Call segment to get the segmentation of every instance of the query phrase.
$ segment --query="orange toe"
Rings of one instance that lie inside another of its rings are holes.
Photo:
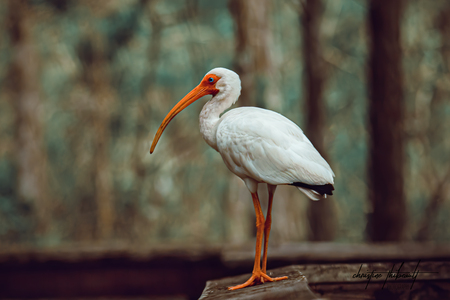
[[[261,271],[258,271],[253,273],[251,277],[245,283],[227,288],[230,290],[235,290],[243,288],[257,284],[260,284],[266,282],[270,282],[282,280],[289,278],[287,276],[271,278],[268,275]]]

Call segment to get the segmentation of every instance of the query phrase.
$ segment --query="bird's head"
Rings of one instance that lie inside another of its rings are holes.
[[[233,71],[223,68],[214,68],[206,74],[198,86],[196,87],[178,102],[167,115],[164,119],[155,136],[150,151],[152,154],[163,132],[169,123],[178,113],[197,100],[207,95],[213,95],[213,99],[220,101],[227,99],[232,99],[232,103],[234,104],[239,96],[241,88],[239,76]]]

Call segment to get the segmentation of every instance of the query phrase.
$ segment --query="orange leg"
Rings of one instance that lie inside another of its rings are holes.
[[[254,267],[253,269],[252,276],[243,284],[227,288],[230,290],[234,290],[239,289],[256,284],[271,281],[275,281],[280,280],[286,278],[272,278],[265,274],[261,269],[261,258],[262,240],[264,232],[265,227],[264,216],[260,204],[257,193],[252,193],[252,197],[256,215],[256,225],[257,229],[256,242],[256,247]]]
[[[267,264],[268,248],[268,244],[272,221],[271,214],[273,199],[276,187],[275,185],[268,185],[268,191],[269,199],[264,230],[264,248],[263,255],[262,272],[266,274]],[[283,277],[272,278],[277,281],[279,280],[283,280],[288,278],[287,276],[283,276]]]

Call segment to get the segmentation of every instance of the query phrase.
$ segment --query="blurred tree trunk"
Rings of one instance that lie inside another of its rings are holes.
[[[42,101],[40,97],[39,82],[39,58],[36,54],[37,50],[32,37],[32,31],[33,25],[31,21],[32,13],[26,1],[18,0],[9,0],[9,32],[13,50],[9,78],[9,86],[11,90],[13,104],[16,116],[15,129],[17,176],[17,184],[16,188],[18,199],[28,203],[36,213],[36,232],[41,235],[48,230],[52,211],[48,190],[47,171],[47,158],[43,138],[42,111]]]
[[[424,150],[428,159],[427,168],[429,169],[428,174],[433,175],[429,180],[430,185],[429,189],[431,192],[427,205],[424,210],[417,233],[416,239],[422,241],[429,240],[432,233],[437,226],[436,221],[439,211],[447,198],[450,185],[450,164],[445,165],[447,169],[441,177],[440,173],[433,162],[433,156],[432,151],[433,145],[438,145],[442,140],[442,136],[441,132],[445,132],[446,125],[444,120],[439,115],[439,111],[443,111],[443,105],[449,98],[448,84],[447,84],[450,72],[450,41],[448,38],[450,35],[450,5],[447,3],[447,7],[441,11],[438,18],[436,24],[441,36],[441,45],[440,50],[443,61],[443,74],[440,75],[441,84],[437,83],[435,89],[433,97],[429,106],[429,114],[431,117],[428,126],[424,126],[423,130],[417,134],[422,143]]]
[[[305,88],[306,110],[307,113],[305,130],[308,137],[316,148],[324,158],[327,158],[324,145],[325,117],[326,109],[323,98],[323,93],[327,70],[322,54],[320,42],[320,32],[322,13],[323,9],[321,0],[308,0],[303,4],[304,13],[301,19],[303,34],[303,53],[305,68],[304,84]],[[322,241],[333,240],[335,236],[337,223],[336,214],[336,210],[334,203],[331,199],[324,199],[320,201],[309,201],[308,214],[308,218],[310,226],[310,234],[309,239],[315,241]]]
[[[274,62],[271,57],[270,52],[272,40],[272,34],[270,23],[271,1],[267,0],[229,0],[229,9],[234,19],[236,28],[235,33],[235,37],[236,47],[234,57],[234,64],[233,69],[240,76],[241,82],[241,94],[238,102],[239,106],[267,106],[273,109],[278,109],[281,104],[280,94],[277,90],[275,75],[277,71]],[[230,193],[230,195],[246,195],[250,198],[247,188],[243,185],[236,185],[237,193]],[[241,214],[246,215],[250,214],[253,219],[256,218],[252,207],[250,210],[240,210]],[[260,196],[262,207],[266,211],[265,190]],[[233,233],[232,240],[242,238],[242,235],[238,233],[238,230],[231,230]],[[253,226],[251,226],[254,235],[257,229]],[[230,203],[235,203],[235,199],[229,199]],[[233,214],[237,213],[237,209],[233,209]],[[233,215],[233,218],[239,219],[239,216]]]
[[[404,191],[403,165],[404,153],[404,116],[402,62],[400,34],[400,24],[402,12],[403,1],[389,1],[371,0],[369,8],[369,31],[371,40],[369,62],[369,139],[370,152],[369,157],[369,196],[372,206],[372,212],[369,218],[369,233],[371,241],[400,241],[403,237],[407,214]]]
[[[252,106],[256,105],[256,97],[265,95],[258,93],[261,89],[261,85],[258,84],[258,80],[266,81],[264,77],[269,73],[272,66],[272,62],[270,56],[270,51],[271,33],[269,25],[269,6],[270,2],[267,0],[229,0],[229,9],[234,18],[236,26],[236,48],[234,61],[234,70],[240,75],[242,89],[239,101],[241,106]]]
[[[109,163],[110,121],[114,96],[109,81],[108,65],[105,57],[104,46],[101,42],[101,38],[97,37],[94,32],[93,36],[88,37],[84,43],[80,54],[84,66],[83,71],[83,76],[85,83],[89,90],[90,94],[90,100],[93,104],[93,110],[89,119],[89,123],[91,130],[93,144],[92,165],[92,175],[94,187],[94,196],[97,206],[97,237],[101,239],[107,239],[111,237],[113,233],[114,218],[113,203],[113,193],[110,164]]]
[[[131,156],[131,165],[135,174],[134,179],[133,198],[137,201],[133,201],[129,208],[127,214],[122,214],[117,218],[123,221],[125,226],[130,223],[130,218],[133,218],[132,226],[131,237],[139,240],[143,240],[148,236],[148,232],[142,230],[142,227],[147,227],[152,226],[148,219],[142,212],[142,202],[149,201],[142,195],[147,195],[145,181],[148,176],[148,171],[143,160],[148,153],[148,137],[149,133],[147,127],[148,119],[152,117],[151,101],[148,99],[152,99],[158,90],[156,84],[158,63],[160,59],[162,32],[165,27],[160,16],[155,7],[159,2],[156,0],[140,0],[141,11],[150,22],[151,26],[151,40],[147,54],[149,67],[147,73],[142,80],[141,87],[141,96],[138,100],[137,105],[133,111],[133,115],[137,118],[134,133],[135,139]]]
[[[133,149],[132,157],[134,169],[136,177],[136,190],[139,194],[141,192],[146,175],[146,170],[145,165],[142,161],[143,156],[147,154],[149,149],[142,147],[147,146],[147,142],[148,133],[146,124],[151,113],[151,110],[147,96],[150,91],[150,94],[155,85],[158,61],[160,56],[163,25],[160,17],[156,11],[155,6],[158,2],[154,0],[141,0],[141,6],[150,21],[152,30],[151,37],[151,41],[148,53],[148,60],[150,67],[142,82],[142,96],[138,103],[137,118],[137,122],[135,132],[136,137]]]

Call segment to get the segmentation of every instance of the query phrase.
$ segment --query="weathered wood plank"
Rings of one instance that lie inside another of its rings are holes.
[[[229,300],[274,299],[272,300],[282,299],[291,300],[289,299],[306,300],[318,299],[318,297],[310,290],[305,276],[301,274],[299,266],[291,266],[267,271],[270,276],[288,276],[287,280],[266,283],[245,288],[240,290],[231,291],[227,290],[229,286],[233,286],[245,282],[251,274],[248,274],[220,279],[218,280],[208,281],[202,295],[199,300]]]
[[[299,270],[305,275],[310,283],[340,283],[344,282],[359,283],[368,283],[368,274],[373,273],[369,284],[375,283],[392,282],[411,282],[415,279],[409,276],[416,276],[415,281],[448,280],[450,284],[450,262],[420,262],[393,263],[341,264],[321,264],[303,265],[299,266]],[[394,277],[398,272],[399,268],[401,273],[398,278]],[[402,273],[405,277],[402,278]],[[386,279],[389,274],[390,277]],[[375,275],[381,275],[378,277]]]
[[[450,260],[450,244],[422,243],[404,242],[406,243],[383,243],[361,244],[354,244],[327,242],[307,242],[305,243],[287,243],[277,246],[269,247],[268,263],[273,267],[285,266],[293,264],[316,263],[355,263],[359,262],[363,263],[389,261],[409,261],[428,260],[441,261]],[[230,248],[223,251],[223,260],[227,265],[234,266],[241,265],[247,263],[253,264],[254,254],[254,246],[249,244],[244,247],[240,247]]]
[[[220,258],[220,251],[213,247],[188,246],[183,248],[179,246],[162,246],[145,248],[118,246],[81,247],[48,249],[28,249],[20,248],[8,251],[2,247],[0,257],[0,299],[7,298],[50,298],[117,297],[121,296],[126,297],[147,296],[184,295],[184,299],[197,299],[201,293],[207,280],[231,275],[223,265]]]
[[[228,291],[226,287],[244,282],[250,275],[243,275],[216,280],[208,281],[200,300],[211,300],[232,299],[236,300],[247,299],[317,299],[322,296],[328,299],[381,299],[385,296],[389,299],[408,299],[412,295],[421,295],[418,299],[429,299],[425,296],[430,292],[441,297],[435,299],[446,299],[450,297],[450,262],[409,262],[405,263],[377,263],[361,264],[301,265],[280,268],[272,271],[275,276],[289,275],[289,280],[272,283],[268,283],[235,291]],[[369,281],[368,275],[372,276]],[[398,273],[400,277],[396,278]]]
[[[365,283],[345,283],[323,284],[310,284],[311,289],[325,299],[330,300],[378,300],[382,299],[393,300],[411,300],[450,299],[450,282],[434,281],[421,281],[415,283],[411,290],[411,283],[396,283],[392,282],[384,286],[382,283],[371,283],[367,288]]]
[[[221,257],[224,262],[231,265],[238,265],[245,263],[253,264],[254,256],[254,243],[234,246],[193,244],[151,245],[146,246],[115,243],[116,244],[92,245],[81,245],[40,249],[28,247],[0,247],[0,264],[10,261],[19,261],[23,263],[30,261],[44,261],[53,260],[74,262],[79,261],[95,260],[107,258],[128,258],[138,261],[146,261],[163,257],[181,258],[188,260],[202,259],[206,256]],[[281,262],[285,265],[304,263],[353,263],[360,262],[405,261],[430,260],[441,261],[450,260],[450,244],[420,243],[394,243],[356,244],[325,242],[307,242],[303,243],[287,243],[269,247],[269,262]]]
[[[45,249],[0,247],[0,298],[40,298],[97,297],[185,295],[190,299],[198,299],[207,281],[235,275],[249,273],[253,266],[254,256],[254,245],[233,248],[229,247],[197,245],[175,245],[139,246],[120,244],[98,246],[84,245]],[[434,266],[428,267],[426,263],[450,262],[450,245],[418,244],[386,244],[360,245],[325,243],[303,243],[301,244],[288,244],[269,248],[268,266],[272,268],[301,264],[303,274],[307,276],[310,286],[315,287],[341,283],[328,274],[335,272],[342,278],[346,278],[362,263],[371,263],[386,262],[391,264],[403,261],[415,263],[421,258],[420,270],[433,270]],[[447,280],[448,269],[441,271],[436,264],[436,269],[442,276],[443,280]],[[345,273],[341,263],[349,263],[354,266]],[[318,270],[310,263],[322,264],[319,270],[323,270],[323,275],[318,276]],[[421,273],[418,278],[426,278],[427,275]],[[365,285],[362,279],[359,283],[351,283]]]

